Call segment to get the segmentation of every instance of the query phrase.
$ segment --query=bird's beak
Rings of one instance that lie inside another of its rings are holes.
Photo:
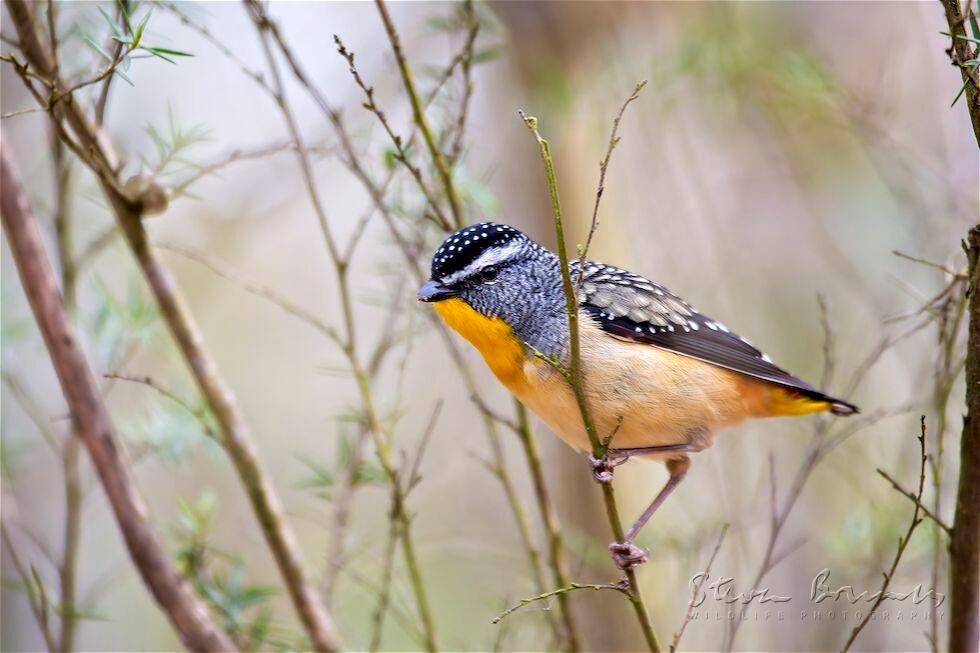
[[[437,302],[452,298],[457,296],[457,292],[454,290],[445,286],[434,280],[428,280],[417,293],[417,300],[424,302]]]

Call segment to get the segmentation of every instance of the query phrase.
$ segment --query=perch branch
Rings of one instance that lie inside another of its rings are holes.
[[[565,296],[570,346],[569,378],[584,425],[592,447],[592,455],[597,459],[603,457],[609,444],[601,440],[594,423],[588,406],[582,382],[577,297],[571,279],[565,242],[560,202],[554,166],[549,144],[538,132],[536,118],[521,113],[521,117],[536,139],[544,165],[552,208],[562,282]],[[625,571],[627,582],[626,594],[633,608],[646,643],[651,652],[659,653],[660,646],[637,582],[635,570],[629,567]],[[621,542],[625,540],[625,534],[611,483],[602,483],[601,487],[608,521],[616,541]]]

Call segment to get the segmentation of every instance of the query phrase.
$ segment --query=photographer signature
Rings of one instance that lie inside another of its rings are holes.
[[[921,583],[907,592],[878,591],[874,592],[866,590],[857,593],[852,585],[846,585],[833,589],[829,583],[831,572],[826,567],[815,575],[810,586],[809,600],[814,603],[821,603],[829,599],[835,602],[843,600],[853,605],[861,601],[871,603],[880,600],[890,600],[901,602],[911,599],[917,605],[931,598],[937,608],[945,601],[945,595],[932,589],[923,592]],[[785,603],[791,601],[791,596],[774,594],[767,588],[753,588],[747,591],[736,591],[735,578],[722,576],[713,581],[707,572],[701,572],[691,577],[690,584],[694,592],[690,603],[690,607],[701,607],[710,595],[713,600],[731,604],[736,603],[749,604],[756,601],[760,604],[771,603]]]

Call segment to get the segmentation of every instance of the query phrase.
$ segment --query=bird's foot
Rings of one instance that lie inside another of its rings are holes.
[[[618,454],[608,450],[601,458],[597,458],[590,454],[589,459],[592,469],[593,476],[596,482],[601,483],[608,483],[612,482],[615,468],[624,463],[629,459],[629,455]]]
[[[648,551],[637,546],[628,540],[624,542],[614,542],[609,545],[610,554],[614,562],[618,568],[624,571],[645,563],[648,561]]]

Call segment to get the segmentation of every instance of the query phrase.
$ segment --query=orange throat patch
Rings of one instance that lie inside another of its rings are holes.
[[[485,316],[472,308],[464,301],[458,298],[452,298],[434,303],[434,308],[445,323],[470,342],[481,354],[497,378],[513,392],[517,393],[525,383],[524,364],[526,357],[524,347],[511,328],[504,320]]]

